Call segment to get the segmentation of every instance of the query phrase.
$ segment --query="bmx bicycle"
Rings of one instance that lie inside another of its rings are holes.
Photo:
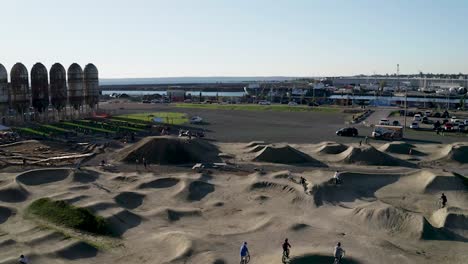
[[[241,259],[240,264],[245,264],[249,263],[250,259],[250,254],[247,255],[243,257],[241,257]]]
[[[343,259],[345,255],[344,251],[340,258],[335,257],[335,259],[333,263],[334,264],[341,264]]]
[[[286,264],[290,262],[290,257],[289,257],[287,252],[285,251],[283,251],[282,262],[284,264]]]

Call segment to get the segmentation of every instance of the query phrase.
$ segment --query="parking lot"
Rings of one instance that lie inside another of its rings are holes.
[[[308,112],[284,112],[205,109],[178,108],[171,105],[128,103],[123,106],[118,105],[104,104],[99,107],[110,110],[117,114],[121,114],[154,111],[184,112],[189,116],[201,116],[207,124],[199,125],[187,125],[205,130],[207,138],[222,142],[248,142],[256,140],[262,140],[268,142],[309,143],[318,143],[324,141],[332,141],[344,143],[357,143],[366,136],[370,136],[373,130],[368,121],[391,113],[392,109],[378,108],[365,122],[353,125],[359,130],[359,137],[338,137],[335,132],[339,129],[348,126],[344,123],[350,119],[350,114],[338,113]],[[414,130],[406,129],[405,134],[405,140],[417,143],[450,143],[460,141],[464,141],[468,139],[465,134],[449,133],[438,135],[432,130]],[[398,120],[403,124],[404,117],[397,116],[388,118],[392,120]],[[408,117],[408,123],[413,119]]]

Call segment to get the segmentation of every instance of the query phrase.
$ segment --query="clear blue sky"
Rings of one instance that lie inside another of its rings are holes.
[[[55,62],[62,62],[66,68],[74,61],[84,65],[89,62],[95,63],[100,71],[100,76],[106,78],[196,76],[314,76],[384,73],[394,73],[398,62],[401,66],[401,71],[405,73],[427,72],[468,73],[468,0],[296,0],[133,0],[86,0],[74,1],[52,0],[1,0],[0,22],[0,62],[9,69],[17,61],[23,62],[30,69],[35,62],[41,61],[49,68]]]

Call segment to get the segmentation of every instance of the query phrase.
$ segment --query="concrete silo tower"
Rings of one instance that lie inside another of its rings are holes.
[[[5,68],[1,63],[0,66],[0,115],[1,123],[3,124],[5,123],[5,119],[7,115],[9,106],[9,100],[8,79],[8,74]]]
[[[12,68],[10,74],[11,81],[10,86],[10,101],[12,108],[16,110],[17,114],[21,114],[21,116],[29,109],[30,105],[30,95],[29,86],[28,73],[27,69],[24,65],[20,63],[16,63]]]
[[[59,63],[55,63],[51,68],[49,73],[50,77],[50,89],[51,105],[58,111],[60,111],[67,106],[67,82],[66,80],[67,76],[65,68]]]
[[[41,63],[36,63],[31,70],[31,83],[32,101],[32,105],[37,112],[41,113],[45,111],[49,105],[49,94],[48,90],[49,88],[47,68]]]
[[[84,99],[83,80],[83,71],[81,67],[77,63],[73,63],[68,69],[67,73],[68,79],[68,102],[75,110],[79,110],[83,103]]]
[[[98,71],[94,64],[90,64],[92,63],[85,65],[84,72],[84,82],[85,100],[86,104],[92,109],[98,104],[100,91],[99,90],[99,84]]]

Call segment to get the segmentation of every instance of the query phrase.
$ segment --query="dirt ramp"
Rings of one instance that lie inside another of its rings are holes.
[[[200,217],[202,214],[201,210],[197,209],[167,209],[167,214],[168,220],[172,222],[177,221],[178,221],[183,218],[190,217]]]
[[[162,178],[143,183],[138,186],[138,189],[145,189],[150,188],[159,189],[168,188],[172,187],[176,185],[180,182],[180,180],[176,178],[172,178],[168,177],[169,178]]]
[[[247,149],[258,146],[259,145],[264,146],[269,144],[263,141],[253,141],[251,142],[250,142],[243,147],[245,148],[249,148]]]
[[[249,153],[253,153],[258,152],[264,149],[267,145],[259,145],[252,147],[246,150],[248,151],[245,152]]]
[[[348,146],[339,143],[333,142],[322,142],[318,147],[316,150],[317,153],[326,154],[338,154],[343,152],[348,149]]]
[[[275,145],[268,145],[263,148],[255,157],[252,161],[263,162],[275,163],[288,164],[298,164],[305,163],[315,166],[323,167],[327,165],[325,165],[319,161],[314,159],[308,155],[288,145],[277,146]]]
[[[334,263],[334,257],[329,254],[328,255],[314,254],[304,254],[306,255],[296,256],[292,257],[292,258],[289,263],[292,264],[301,264],[320,263]],[[342,261],[343,264],[359,264],[364,263],[358,261],[353,258],[346,256]]]
[[[60,257],[69,260],[76,260],[95,257],[98,253],[98,249],[91,245],[87,243],[83,242],[77,242],[73,244],[62,249],[55,253]]]
[[[350,147],[345,151],[338,155],[340,156],[342,162],[349,164],[365,165],[382,166],[395,166],[412,167],[416,167],[416,165],[406,161],[396,158],[378,150],[371,146],[364,146],[362,147]]]
[[[378,230],[383,230],[390,234],[408,237],[416,239],[421,238],[423,233],[425,224],[423,216],[407,211],[379,202],[375,202],[368,205],[356,208],[352,212],[350,217],[359,223],[364,224],[373,229]]]
[[[175,164],[183,164],[203,162],[219,162],[220,158],[218,157],[219,151],[217,147],[201,139],[195,139],[189,140],[184,138],[170,137],[147,137],[134,145],[120,151],[117,155],[117,160],[118,160],[130,163],[135,163],[137,159],[141,163],[144,157],[149,163],[166,165]]]
[[[117,202],[116,203],[123,207],[127,209],[133,209],[137,208],[142,205],[145,195],[135,192],[123,192],[119,194],[113,199]]]
[[[431,221],[435,227],[442,228],[460,229],[464,230],[468,230],[468,211],[460,208],[454,207],[448,207],[450,208],[445,208],[437,210],[431,217]]]
[[[384,144],[384,145],[379,148],[380,151],[385,152],[397,154],[407,154],[422,156],[426,155],[426,154],[416,150],[414,145],[405,142],[399,141],[395,141],[397,142],[392,142]]]
[[[2,224],[8,220],[13,214],[14,216],[14,209],[8,208],[9,207],[0,206],[0,224]]]
[[[112,228],[112,230],[116,235],[120,236],[127,232],[128,230],[138,226],[140,225],[143,219],[138,215],[131,212],[127,210],[122,210],[120,211],[115,213],[105,218],[109,221],[109,222]]]
[[[28,199],[29,195],[29,192],[25,188],[18,184],[14,182],[14,183],[9,184],[0,188],[0,201],[8,203],[17,203],[22,202]]]
[[[16,178],[17,181],[23,184],[33,186],[47,184],[65,180],[71,173],[71,169],[41,169],[35,170],[28,171],[18,175]]]
[[[188,193],[186,199],[189,201],[199,201],[206,197],[209,194],[215,191],[215,186],[212,184],[206,182],[200,181],[194,181],[189,184],[188,189]]]
[[[435,159],[438,160],[442,161],[453,162],[463,164],[467,164],[468,162],[468,144],[466,143],[455,143],[445,147],[435,154],[437,158]]]

